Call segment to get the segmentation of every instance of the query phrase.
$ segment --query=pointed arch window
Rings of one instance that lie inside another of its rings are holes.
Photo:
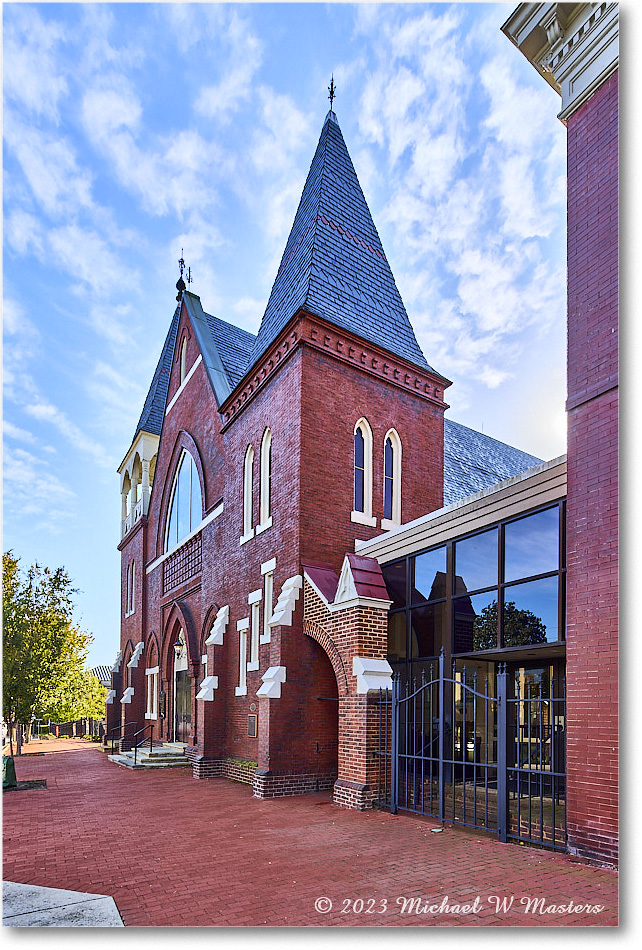
[[[383,529],[389,529],[401,524],[401,441],[395,429],[391,429],[386,435],[384,441],[384,514],[381,524]]]
[[[165,547],[165,551],[172,549],[198,526],[202,520],[202,499],[200,482],[197,468],[193,458],[187,450],[183,450],[173,487],[168,519]]]
[[[354,430],[354,507],[350,517],[353,522],[376,527],[376,519],[372,515],[372,431],[366,419],[362,418],[356,424]]]
[[[252,446],[248,445],[244,458],[243,477],[243,531],[240,543],[242,544],[248,541],[254,536],[253,518],[253,472],[254,450]]]
[[[187,339],[188,338],[184,337],[182,342],[180,354],[180,385],[184,382],[187,372]]]
[[[266,428],[262,438],[260,452],[260,522],[256,529],[257,535],[272,525],[271,502],[271,474],[272,436],[270,428]]]

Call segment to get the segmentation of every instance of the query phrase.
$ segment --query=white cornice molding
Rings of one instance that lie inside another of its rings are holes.
[[[615,71],[619,63],[619,20],[617,3],[604,2],[600,3],[521,3],[503,25],[502,30],[553,88],[561,95],[562,108],[558,116],[564,123]]]
[[[202,361],[202,356],[200,353],[199,355],[193,364],[168,405],[165,411],[165,416],[167,416],[175,404],[182,392],[186,387],[195,371]]]

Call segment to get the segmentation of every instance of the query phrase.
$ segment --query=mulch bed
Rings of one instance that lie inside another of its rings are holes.
[[[46,788],[47,784],[46,780],[32,780],[28,781],[20,781],[14,786],[3,788],[3,793],[7,792],[40,788]]]

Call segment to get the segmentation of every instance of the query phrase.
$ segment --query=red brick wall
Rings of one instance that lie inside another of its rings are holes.
[[[568,725],[567,748],[568,797],[567,821],[570,851],[611,864],[617,861],[617,731],[618,671],[617,660],[618,418],[617,414],[618,312],[618,82],[617,72],[568,120],[568,496],[567,519],[567,671]]]

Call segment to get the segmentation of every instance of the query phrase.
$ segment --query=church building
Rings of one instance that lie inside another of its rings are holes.
[[[547,463],[444,417],[449,380],[432,366],[416,340],[331,103],[257,336],[208,313],[180,276],[174,313],[139,421],[121,465],[121,637],[107,704],[107,731],[119,741],[120,759],[150,740],[187,756],[196,780],[222,776],[250,784],[260,799],[331,789],[335,803],[352,808],[392,807],[497,831],[501,837],[567,850],[568,809],[566,765],[567,721],[565,680],[578,682],[579,659],[567,670],[569,540],[566,456]],[[564,4],[521,4],[523,8],[568,7]],[[594,857],[600,850],[593,839],[583,850]]]

